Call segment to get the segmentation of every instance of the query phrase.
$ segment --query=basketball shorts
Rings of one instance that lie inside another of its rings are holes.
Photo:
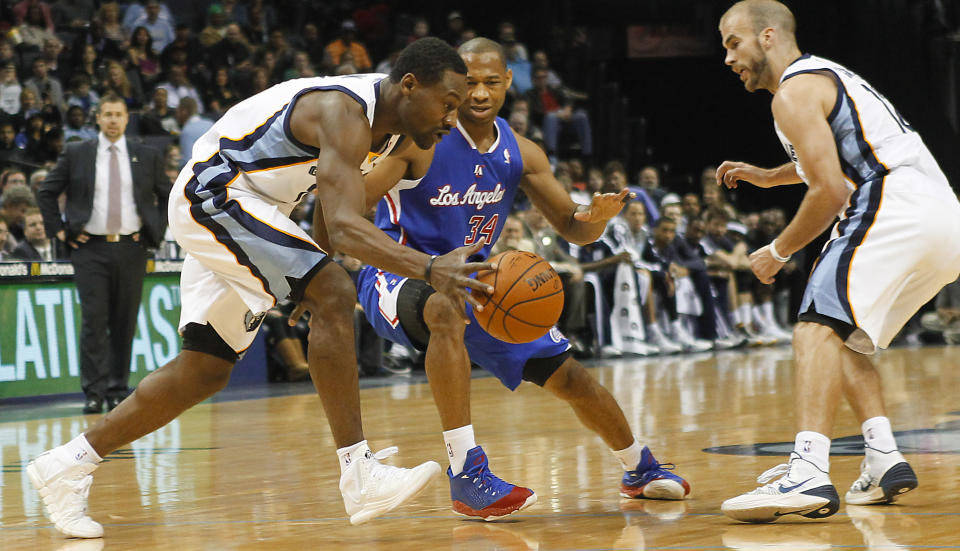
[[[871,355],[878,348],[886,348],[907,321],[946,284],[956,280],[960,271],[960,204],[949,187],[930,180],[919,172],[906,167],[890,172],[884,179],[864,184],[853,193],[844,217],[836,224],[811,273],[801,305],[800,320],[818,322],[833,327],[851,350]]]
[[[555,326],[546,335],[530,343],[516,344],[503,342],[489,335],[474,318],[472,308],[467,303],[467,314],[471,323],[466,326],[464,340],[471,361],[497,377],[508,389],[515,390],[524,379],[524,371],[529,362],[535,364],[534,360],[563,356],[569,350],[569,342]],[[393,342],[421,349],[425,343],[408,335],[401,324],[398,300],[403,286],[409,280],[380,270],[371,266],[364,266],[357,279],[359,301],[369,322],[380,336]],[[422,316],[423,304],[416,304],[417,315]],[[539,384],[543,381],[532,380]]]
[[[251,345],[266,311],[286,297],[296,301],[302,297],[303,288],[328,260],[326,253],[276,204],[255,193],[228,187],[216,193],[200,189],[190,170],[183,170],[171,193],[168,210],[170,230],[186,254],[181,275],[181,316],[179,326],[181,333],[188,323],[210,324],[225,342],[239,354]]]

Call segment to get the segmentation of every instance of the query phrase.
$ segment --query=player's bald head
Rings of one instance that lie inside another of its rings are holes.
[[[499,43],[489,39],[481,37],[477,37],[463,43],[458,49],[458,53],[462,56],[469,54],[477,55],[490,54],[495,54],[506,69],[505,54],[503,48]]]
[[[725,12],[720,21],[721,25],[730,18],[736,16],[745,16],[751,23],[754,32],[758,34],[767,28],[773,28],[790,35],[795,33],[796,26],[795,19],[791,11],[783,4],[775,0],[742,0],[735,4]]]

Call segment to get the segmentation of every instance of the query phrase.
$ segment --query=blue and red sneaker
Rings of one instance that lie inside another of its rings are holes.
[[[532,490],[505,482],[490,472],[486,455],[478,445],[467,452],[463,473],[454,476],[448,467],[447,474],[450,480],[452,506],[454,513],[465,516],[482,518],[487,521],[499,519],[521,510],[535,503],[537,498]]]
[[[674,500],[682,500],[690,491],[690,486],[683,478],[669,471],[676,467],[672,464],[659,464],[646,445],[642,451],[641,459],[635,470],[625,472],[621,483],[620,495],[627,498],[640,498]]]

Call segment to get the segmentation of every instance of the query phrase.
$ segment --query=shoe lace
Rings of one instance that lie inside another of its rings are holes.
[[[508,493],[512,489],[513,485],[504,481],[495,475],[489,469],[485,463],[478,466],[476,470],[467,474],[471,479],[472,483],[479,486],[484,493],[494,496],[504,493]]]
[[[86,516],[87,506],[89,493],[93,480],[92,475],[80,471],[76,477],[66,478],[62,481],[71,490],[67,496],[68,511],[75,511],[80,518]]]
[[[392,470],[397,468],[389,465],[383,465],[378,462],[380,461],[394,455],[398,454],[399,450],[397,446],[392,446],[370,454],[367,459],[372,459],[369,475],[374,479],[381,480],[389,476]]]
[[[870,473],[867,467],[867,460],[863,459],[861,462],[861,473],[857,480],[852,484],[852,488],[857,491],[865,491],[869,489],[875,479]]]
[[[764,485],[749,493],[754,494],[775,494],[780,492],[777,490],[779,479],[788,474],[790,470],[790,463],[784,463],[776,466],[767,470],[757,477],[757,482]]]

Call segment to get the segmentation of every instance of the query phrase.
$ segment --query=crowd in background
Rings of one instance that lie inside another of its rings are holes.
[[[669,354],[788,342],[806,278],[807,263],[797,254],[771,285],[761,285],[749,271],[748,253],[766,244],[784,228],[788,215],[778,208],[754,213],[739,213],[716,185],[713,167],[702,168],[697,193],[662,186],[657,165],[631,172],[629,159],[605,160],[596,151],[584,67],[590,63],[588,33],[573,28],[557,64],[551,60],[556,44],[526,44],[512,22],[504,20],[492,28],[475,29],[458,10],[447,13],[444,28],[431,28],[428,19],[413,13],[381,13],[377,6],[352,10],[309,2],[265,2],[261,0],[100,2],[93,0],[21,0],[0,6],[0,261],[65,260],[65,251],[46,235],[34,194],[67,142],[95,138],[98,101],[107,92],[123,97],[131,115],[127,135],[163,150],[167,174],[173,181],[188,158],[194,142],[230,107],[280,81],[303,77],[389,71],[401,48],[422,36],[436,35],[455,45],[483,33],[503,44],[514,80],[503,115],[517,132],[543,146],[558,177],[578,203],[588,204],[592,193],[629,188],[637,195],[597,242],[580,248],[566,243],[521,196],[494,250],[519,249],[534,251],[552,262],[565,280],[566,302],[560,325],[578,355]],[[960,293],[955,282],[906,330],[910,339],[924,331],[960,341]],[[361,327],[357,338],[366,340],[361,364],[367,373],[408,370],[417,353],[397,348],[385,355],[368,328]],[[306,363],[291,344],[298,334],[268,321],[275,354],[285,376],[304,376]],[[309,231],[312,204],[309,197],[293,215]],[[160,258],[179,256],[172,240],[157,253]],[[347,269],[359,269],[350,259],[342,259]]]

